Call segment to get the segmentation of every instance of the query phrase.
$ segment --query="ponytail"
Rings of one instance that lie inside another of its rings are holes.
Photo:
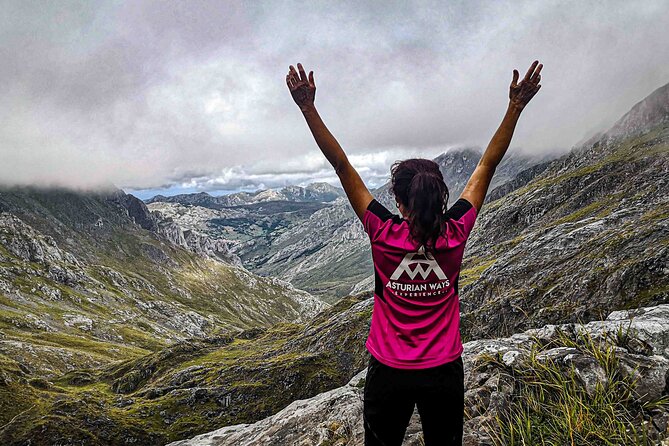
[[[404,204],[408,212],[410,235],[413,240],[425,247],[426,251],[433,253],[438,239],[443,234],[443,230],[446,219],[446,205],[448,198],[448,190],[438,166],[434,161],[423,159],[411,159],[395,163],[392,168],[392,187],[397,200]]]

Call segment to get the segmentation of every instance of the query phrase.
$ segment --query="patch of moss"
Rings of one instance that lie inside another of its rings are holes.
[[[485,259],[481,259],[472,266],[469,266],[465,269],[461,270],[460,274],[459,283],[459,287],[464,287],[478,280],[483,273],[494,264],[498,260],[495,258],[489,258]]]

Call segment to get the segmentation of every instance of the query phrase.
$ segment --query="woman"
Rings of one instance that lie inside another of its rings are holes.
[[[290,65],[286,81],[293,98],[300,108],[318,145],[335,170],[350,202],[370,239],[375,276],[374,304],[371,324],[366,346],[371,355],[364,390],[364,424],[366,445],[401,445],[415,405],[419,411],[426,446],[462,445],[464,397],[464,379],[459,320],[458,278],[465,244],[482,205],[495,170],[508,148],[517,122],[523,109],[540,88],[542,64],[535,60],[521,81],[517,70],[513,70],[507,112],[458,200],[447,210],[448,191],[438,165],[427,159],[411,159],[394,163],[391,172],[392,189],[401,215],[394,215],[372,196],[340,146],[321,119],[314,105],[316,87],[312,71],[307,76],[301,64]]]

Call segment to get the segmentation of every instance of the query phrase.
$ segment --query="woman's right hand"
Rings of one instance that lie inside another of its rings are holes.
[[[525,107],[542,86],[539,84],[541,77],[540,73],[543,66],[538,60],[535,60],[528,70],[522,81],[518,83],[519,74],[517,70],[513,69],[513,79],[510,88],[509,99],[510,97],[510,105],[520,111]]]

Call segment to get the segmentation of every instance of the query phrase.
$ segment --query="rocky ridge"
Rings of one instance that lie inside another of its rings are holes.
[[[190,251],[203,257],[218,260],[238,266],[242,266],[240,258],[231,251],[225,240],[211,238],[206,234],[190,228],[185,229],[178,225],[170,218],[158,213],[149,211],[145,203],[132,195],[117,191],[113,196],[126,210],[129,217],[142,228],[160,235],[175,245]]]
[[[323,182],[315,182],[304,187],[295,185],[286,186],[280,189],[264,189],[253,192],[241,192],[218,196],[213,196],[205,192],[168,196],[158,195],[146,200],[147,205],[155,202],[176,203],[213,208],[238,206],[273,201],[316,202],[331,202],[344,195],[342,189]]]
[[[657,100],[666,96],[666,85],[638,104],[607,132],[546,165],[537,165],[490,194],[493,199],[484,206],[468,242],[460,280],[463,331],[469,339],[513,333],[542,324],[603,318],[609,311],[666,303],[669,299],[669,197],[666,193],[669,177],[669,103]]]

